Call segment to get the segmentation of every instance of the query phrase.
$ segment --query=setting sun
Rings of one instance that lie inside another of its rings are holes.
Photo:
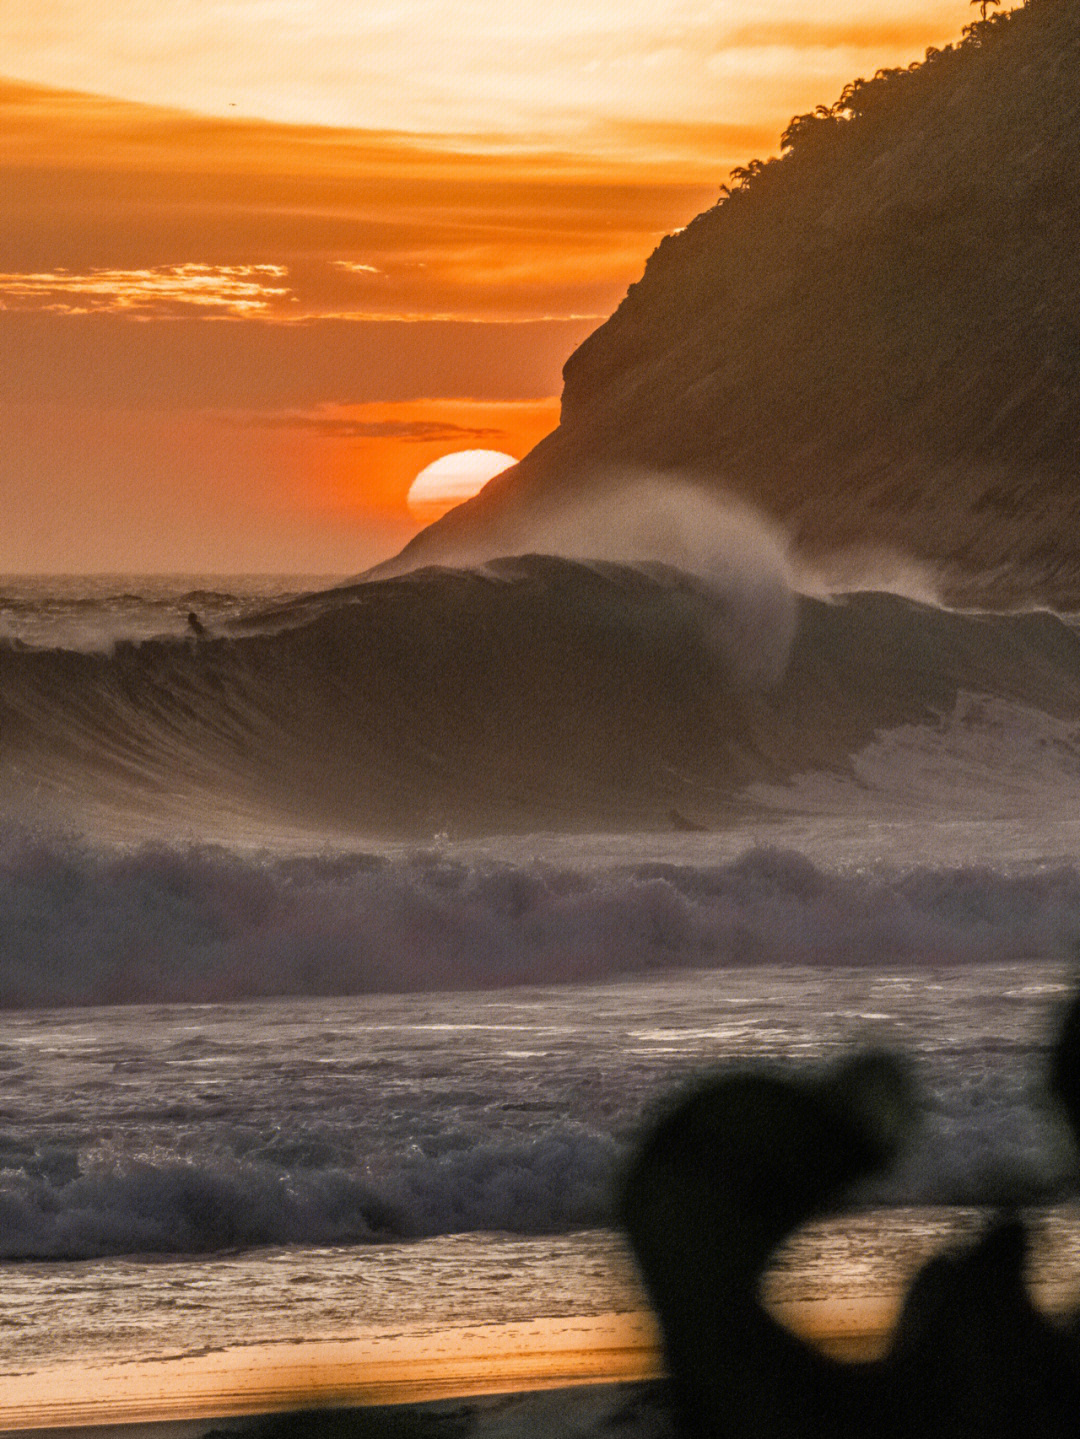
[[[478,493],[488,481],[517,462],[514,457],[499,451],[479,449],[450,453],[429,464],[417,475],[408,492],[408,507],[414,516],[428,522],[440,516],[456,505]]]

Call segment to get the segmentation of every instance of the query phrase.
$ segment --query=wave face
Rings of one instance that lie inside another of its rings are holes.
[[[1022,801],[1071,808],[1080,796],[1080,636],[1071,623],[1049,614],[962,615],[882,594],[798,600],[795,636],[771,637],[774,596],[749,614],[746,599],[667,568],[528,557],[466,571],[430,570],[323,592],[224,623],[208,637],[117,643],[106,653],[0,645],[0,793],[7,818],[62,821],[112,838],[225,833],[229,823],[384,836],[711,827],[737,813],[843,810],[874,796],[884,802],[992,813]],[[910,792],[914,767],[925,793]]]

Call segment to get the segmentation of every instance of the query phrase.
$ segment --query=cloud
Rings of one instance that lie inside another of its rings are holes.
[[[440,420],[363,420],[346,416],[311,414],[280,414],[246,419],[244,423],[255,423],[263,427],[297,430],[335,439],[394,439],[417,443],[451,443],[465,440],[504,439],[507,432],[502,428],[485,426],[468,426]]]
[[[656,118],[731,119],[744,115],[743,99],[712,74],[707,61],[730,44],[730,32],[764,22],[797,47],[811,24],[804,0],[621,0],[553,0],[547,4],[506,4],[504,0],[394,0],[393,4],[303,5],[291,0],[208,0],[184,7],[147,0],[112,0],[88,18],[85,0],[35,0],[34,5],[0,6],[0,51],[10,72],[78,87],[102,86],[115,93],[221,114],[236,113],[349,126],[392,125],[404,131],[456,129],[516,138],[563,131],[568,115],[583,111],[611,120]],[[967,0],[905,0],[902,19],[885,0],[832,0],[824,27],[864,31],[878,66],[913,58],[913,51],[956,35],[971,14]],[[775,117],[778,132],[791,115]]]
[[[49,311],[66,314],[112,311],[140,317],[175,314],[191,309],[210,315],[245,317],[265,314],[273,303],[295,298],[288,286],[270,282],[282,280],[289,271],[282,265],[243,265],[227,266],[190,263],[137,270],[93,269],[80,275],[63,270],[39,273],[0,273],[0,309]]]
[[[19,291],[9,302],[74,312],[129,305],[128,314],[139,319],[190,307],[197,278],[209,297],[213,276],[232,285],[232,297],[219,291],[218,312],[260,323],[336,316],[362,322],[379,316],[507,321],[609,314],[662,236],[716,200],[726,164],[747,158],[741,143],[725,155],[712,129],[629,127],[625,132],[580,122],[563,151],[533,139],[506,145],[475,136],[367,132],[216,118],[0,81],[0,270]],[[287,270],[289,293],[272,294],[280,281],[263,266]],[[238,292],[263,273],[258,292]]]

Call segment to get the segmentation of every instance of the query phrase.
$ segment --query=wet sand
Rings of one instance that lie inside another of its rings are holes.
[[[309,1406],[404,1403],[655,1378],[664,1373],[654,1318],[647,1311],[420,1332],[378,1328],[346,1339],[250,1345],[147,1361],[102,1364],[68,1363],[0,1377],[0,1430],[24,1430],[219,1418]],[[899,1295],[869,1299],[803,1301],[774,1306],[783,1321],[837,1355],[863,1359],[881,1351],[897,1312]]]
[[[195,1311],[208,1320],[200,1333],[222,1335],[218,1342],[169,1354],[139,1352],[139,1330],[130,1329],[131,1348],[95,1356],[92,1351],[50,1360],[40,1351],[0,1374],[0,1432],[167,1423],[173,1426],[305,1407],[412,1404],[651,1380],[664,1373],[657,1329],[638,1286],[625,1275],[607,1292],[619,1307],[600,1312],[476,1323],[437,1302],[461,1259],[458,1245],[442,1243],[425,1248],[427,1310],[414,1308],[398,1322],[319,1331],[315,1313],[298,1306],[289,1337],[269,1338],[252,1317],[252,1343],[239,1343],[211,1321],[217,1309]],[[829,1354],[848,1360],[870,1359],[885,1351],[911,1277],[930,1254],[978,1228],[975,1211],[870,1212],[809,1227],[797,1235],[766,1278],[763,1298],[779,1321]],[[1051,1313],[1074,1305],[1080,1228],[1071,1212],[1046,1212],[1034,1229],[1032,1298]],[[82,1300],[98,1292],[99,1270],[47,1266],[24,1279],[23,1309],[67,1307],[67,1324],[75,1336],[89,1334],[94,1316]],[[342,1281],[351,1296],[365,1274],[370,1304],[379,1255],[300,1254],[299,1273],[325,1277],[348,1260]],[[583,1234],[561,1241],[575,1276],[587,1255],[594,1286],[598,1275],[618,1272],[618,1246],[609,1254],[602,1235]],[[489,1239],[490,1263],[527,1262],[528,1243]],[[566,1299],[557,1287],[532,1293],[533,1303]],[[158,1263],[151,1278],[176,1280],[172,1265]],[[241,1282],[230,1291],[243,1308],[251,1294]],[[139,1289],[153,1281],[140,1265],[132,1281]],[[21,1310],[17,1304],[8,1317],[12,1342]],[[202,1269],[187,1265],[181,1278],[198,1281]],[[121,1291],[113,1289],[107,1303],[123,1309]]]

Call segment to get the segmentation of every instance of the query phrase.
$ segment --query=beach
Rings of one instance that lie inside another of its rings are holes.
[[[454,1405],[431,1412],[467,1416],[478,1436],[513,1409],[534,1417],[555,1412],[592,1424],[664,1374],[659,1335],[616,1235],[564,1236],[560,1264],[576,1256],[586,1277],[607,1266],[606,1282],[560,1293],[556,1277],[534,1302],[566,1312],[497,1322],[464,1322],[443,1295],[472,1246],[492,1277],[500,1264],[529,1262],[522,1243],[490,1236],[480,1243],[467,1240],[293,1257],[294,1275],[303,1266],[314,1287],[320,1270],[330,1290],[347,1271],[359,1297],[376,1284],[378,1274],[411,1265],[427,1274],[431,1290],[429,1319],[352,1325],[352,1331],[320,1336],[302,1300],[291,1308],[289,1337],[267,1340],[253,1305],[250,1342],[213,1342],[230,1331],[225,1314],[238,1291],[235,1271],[221,1283],[212,1308],[202,1308],[207,1344],[154,1353],[158,1329],[137,1324],[136,1283],[129,1283],[126,1298],[128,1354],[90,1334],[93,1295],[110,1296],[99,1265],[37,1267],[40,1307],[64,1303],[69,1333],[56,1336],[54,1349],[68,1356],[58,1362],[45,1353],[20,1365],[9,1342],[5,1347],[0,1380],[0,1432],[183,1424],[184,1432],[203,1433],[217,1421],[298,1409],[382,1405]],[[910,1277],[930,1255],[977,1233],[983,1217],[973,1211],[870,1211],[810,1226],[787,1245],[767,1277],[763,1298],[779,1321],[826,1352],[845,1360],[871,1359],[885,1351]],[[1032,1289],[1038,1303],[1053,1313],[1076,1300],[1071,1278],[1080,1241],[1080,1221],[1062,1208],[1033,1217]],[[143,1307],[153,1310],[185,1265],[142,1263]],[[203,1289],[215,1260],[186,1266],[188,1286]],[[218,1266],[271,1264],[283,1258],[252,1255],[217,1261]],[[533,1275],[540,1275],[549,1241],[531,1240]],[[548,1398],[489,1404],[488,1397],[535,1394],[558,1390]],[[627,1307],[595,1313],[595,1300],[614,1297]]]
[[[142,1439],[144,1426],[159,1439],[201,1435],[221,1422],[286,1411],[396,1405],[425,1406],[435,1425],[440,1418],[479,1437],[505,1432],[563,1433],[602,1434],[617,1414],[620,1432],[636,1437],[664,1411],[647,1382],[664,1376],[663,1358],[652,1314],[641,1311],[570,1319],[541,1319],[519,1324],[471,1326],[427,1333],[375,1330],[351,1339],[240,1346],[220,1351],[97,1366],[68,1363],[0,1381],[0,1432],[101,1434],[123,1439]],[[903,1297],[898,1293],[858,1299],[795,1301],[775,1306],[776,1315],[790,1328],[840,1360],[859,1361],[877,1358],[885,1349]]]
[[[439,1400],[623,1384],[662,1377],[663,1359],[652,1314],[639,1312],[421,1332],[380,1329],[346,1340],[317,1340],[287,1344],[256,1344],[170,1358],[98,1365],[70,1363],[5,1377],[0,1384],[0,1431],[24,1431],[191,1422],[309,1408],[428,1403]],[[781,1317],[833,1353],[852,1360],[873,1356],[887,1339],[899,1296],[860,1300],[812,1301],[781,1306]],[[563,1407],[572,1410],[582,1402],[569,1397]]]

